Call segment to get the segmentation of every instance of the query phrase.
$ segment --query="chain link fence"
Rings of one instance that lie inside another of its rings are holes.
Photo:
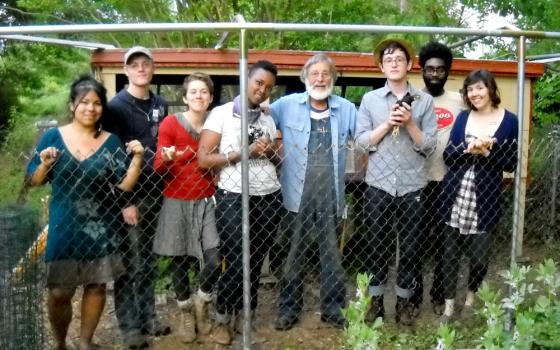
[[[374,167],[384,167],[383,161],[368,166],[368,153],[362,153],[353,145],[337,145],[350,148],[345,177],[344,206],[337,208],[335,179],[331,158],[312,160],[322,168],[300,179],[304,186],[280,189],[278,179],[282,171],[282,162],[278,161],[272,174],[262,166],[263,159],[250,159],[250,187],[254,190],[265,182],[270,190],[249,197],[249,225],[251,248],[251,306],[258,324],[267,327],[264,337],[274,338],[280,334],[269,330],[296,327],[301,320],[319,312],[325,322],[336,327],[343,325],[335,316],[355,293],[355,274],[366,271],[374,276],[370,291],[375,301],[371,316],[384,316],[387,322],[416,323],[428,322],[424,315],[432,314],[432,304],[438,305],[458,294],[457,303],[461,303],[466,289],[476,289],[482,279],[496,277],[486,272],[508,268],[510,260],[512,233],[513,205],[514,180],[509,174],[501,181],[501,171],[516,167],[516,149],[498,143],[490,155],[479,159],[472,180],[466,181],[470,168],[462,150],[448,149],[446,163],[455,176],[421,189],[390,195],[363,181]],[[131,266],[125,259],[148,259],[149,270],[132,272],[154,276],[143,281],[145,293],[158,295],[159,302],[168,302],[167,306],[157,308],[160,319],[171,324],[172,334],[177,332],[184,321],[172,299],[186,299],[202,285],[199,276],[206,274],[205,265],[186,258],[181,266],[174,257],[147,258],[139,255],[135,245],[144,245],[142,251],[151,251],[159,222],[170,208],[152,204],[162,202],[162,188],[143,188],[150,207],[141,209],[144,215],[141,224],[152,227],[150,237],[140,237],[141,233],[125,224],[120,211],[125,205],[116,198],[108,179],[113,175],[102,171],[91,174],[66,173],[64,180],[71,186],[86,181],[93,190],[74,191],[76,203],[91,203],[88,208],[79,207],[76,215],[67,215],[61,225],[83,227],[64,239],[77,245],[64,247],[97,255],[107,243],[105,226],[92,228],[82,214],[91,216],[102,204],[109,208],[105,211],[119,226],[117,235],[111,237],[111,242],[121,247],[110,254],[122,263],[112,265],[114,275],[121,273],[115,266]],[[38,214],[24,206],[15,207],[5,204],[0,211],[0,349],[45,349],[49,332],[45,303],[45,272],[38,258],[42,249]],[[232,332],[236,317],[242,319],[243,288],[241,231],[243,231],[241,196],[221,189],[223,181],[238,181],[240,174],[219,181],[211,174],[218,184],[218,191],[204,200],[205,206],[189,208],[212,212],[213,216],[199,216],[184,212],[175,212],[176,226],[201,233],[203,227],[215,225],[220,241],[219,280],[204,280],[212,285],[214,308],[232,315]],[[557,126],[537,129],[529,146],[529,166],[526,197],[523,201],[525,241],[540,248],[538,259],[553,255],[560,219],[558,214],[560,157],[560,134]],[[113,305],[113,292],[108,292],[107,316],[102,317],[97,333],[106,334],[110,329],[120,345],[117,319]],[[282,207],[282,197],[301,194],[300,214],[291,212]],[[423,169],[409,169],[412,179],[398,173],[387,175],[401,184],[417,181]],[[165,197],[173,198],[172,190],[202,193],[195,185],[190,188],[168,188]],[[484,171],[494,171],[497,177],[478,182],[476,177]],[[451,178],[459,194],[449,197],[445,190]],[[211,247],[199,234],[187,243]],[[296,155],[281,155],[313,158],[315,147]],[[163,175],[163,182],[171,182],[177,173],[169,172]],[[191,217],[210,217],[213,222],[190,221]],[[177,242],[186,239],[186,232],[175,232]],[[251,330],[254,338],[263,333],[257,327]],[[89,255],[76,260],[84,262],[95,260]],[[71,156],[58,161],[77,162]],[[330,144],[322,156],[332,154]],[[166,223],[171,231],[174,225],[168,218]],[[31,207],[39,208],[41,204],[30,202]],[[473,218],[484,225],[472,225]],[[88,240],[93,247],[81,247]],[[475,211],[483,205],[487,212]],[[213,321],[214,313],[208,312],[208,318]],[[137,303],[128,307],[143,307]]]

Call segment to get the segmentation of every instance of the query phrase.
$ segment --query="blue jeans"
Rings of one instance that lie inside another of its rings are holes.
[[[126,333],[139,332],[149,324],[155,316],[155,296],[154,291],[156,275],[154,254],[152,250],[153,240],[157,224],[157,219],[161,206],[161,198],[154,198],[147,197],[138,204],[138,208],[140,215],[140,223],[136,226],[130,227],[120,246],[119,251],[123,258],[125,273],[115,280],[114,287],[114,294],[115,310],[121,332]]]
[[[420,266],[419,258],[420,234],[419,230],[424,211],[423,197],[422,190],[409,193],[399,197],[395,197],[382,190],[368,186],[366,193],[366,210],[368,214],[366,221],[369,231],[369,257],[366,264],[368,273],[373,275],[369,289],[372,296],[380,296],[384,294],[387,280],[388,264],[393,255],[394,246],[398,238],[399,244],[399,256],[396,286],[396,293],[398,297],[409,299],[416,284],[415,280]],[[392,230],[394,221],[396,221],[396,231]]]
[[[308,210],[304,208],[298,213],[291,212],[286,215],[292,216],[293,226],[289,253],[284,265],[282,283],[278,304],[279,314],[291,318],[297,318],[303,307],[303,293],[304,289],[303,278],[307,250],[311,242],[309,228],[315,225],[317,232],[317,237],[321,268],[320,306],[322,314],[326,316],[333,315],[340,315],[341,310],[345,305],[345,272],[342,266],[337,244],[337,232],[340,227],[336,216],[335,207],[333,212]]]
[[[216,209],[217,227],[221,242],[220,252],[225,260],[225,268],[218,282],[216,310],[218,314],[229,315],[235,310],[242,310],[243,304],[242,223],[242,194],[229,192],[219,189],[216,194],[217,205]],[[262,265],[276,234],[282,203],[281,191],[262,196],[250,196],[249,202],[250,244],[250,265],[251,309],[255,310],[258,303],[258,291]]]

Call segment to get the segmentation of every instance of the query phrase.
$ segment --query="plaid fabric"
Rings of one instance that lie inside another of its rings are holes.
[[[451,217],[449,224],[450,226],[458,229],[461,234],[477,234],[482,232],[477,230],[478,222],[478,218],[476,210],[475,174],[474,167],[473,165],[467,171],[461,181],[455,202],[452,208]]]

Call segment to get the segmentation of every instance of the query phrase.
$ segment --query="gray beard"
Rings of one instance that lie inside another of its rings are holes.
[[[330,85],[327,90],[321,92],[315,91],[313,85],[310,84],[308,80],[307,79],[305,83],[306,87],[306,91],[308,92],[309,96],[315,100],[321,101],[327,99],[332,93],[333,88],[333,84]]]

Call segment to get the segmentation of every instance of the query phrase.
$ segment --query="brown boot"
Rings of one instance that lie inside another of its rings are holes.
[[[383,295],[379,296],[374,296],[371,298],[371,302],[365,317],[366,322],[370,323],[374,323],[376,319],[380,317],[383,319],[384,317],[384,300]]]
[[[396,312],[396,322],[401,324],[405,326],[412,326],[414,323],[414,315],[413,317],[414,310],[414,306],[409,300],[405,298],[397,297]]]
[[[208,315],[208,304],[211,302],[212,298],[211,294],[198,290],[198,292],[193,295],[193,304],[196,321],[196,327],[199,334],[204,335],[209,334],[212,328]]]
[[[178,329],[178,335],[183,343],[191,343],[196,340],[195,323],[195,319],[193,314],[189,311],[184,310],[180,310],[180,323]]]
[[[267,340],[263,334],[259,330],[255,325],[255,313],[254,309],[251,313],[251,343],[254,344],[262,343]],[[236,313],[234,329],[235,327],[235,332],[239,334],[243,334],[244,318],[243,311],[240,310]]]
[[[216,324],[212,330],[210,336],[213,342],[214,342],[221,345],[230,345],[232,340],[232,337],[231,332],[228,325],[224,324]]]

